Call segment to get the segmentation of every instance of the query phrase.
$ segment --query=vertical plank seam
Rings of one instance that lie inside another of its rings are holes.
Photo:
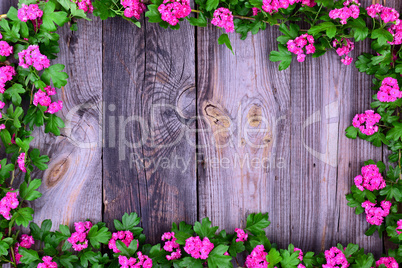
[[[198,107],[198,99],[199,93],[198,88],[199,90],[198,77],[199,73],[198,66],[198,31],[199,28],[197,26],[194,30],[194,44],[195,74],[195,88],[196,86],[195,95],[195,109],[196,113],[195,124],[196,131],[195,138],[195,145],[196,143],[195,152],[195,163],[196,165],[195,170],[196,204],[196,219],[200,221],[200,211],[199,203],[200,205],[199,198],[200,200],[199,193],[199,173],[198,169],[199,167],[198,163],[199,143],[198,131],[199,127],[198,116],[199,112]],[[196,7],[198,6],[195,3]],[[196,16],[198,15],[193,15]]]

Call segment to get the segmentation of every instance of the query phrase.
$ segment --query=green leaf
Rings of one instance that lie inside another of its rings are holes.
[[[46,155],[44,155],[40,156],[40,152],[38,149],[34,148],[30,153],[30,158],[32,162],[38,169],[42,170],[46,170],[48,167],[48,165],[44,163],[50,162],[49,161],[49,157]]]
[[[60,64],[55,64],[44,70],[43,74],[42,74],[41,78],[46,84],[50,85],[50,81],[52,81],[54,86],[58,88],[60,88],[66,85],[68,77],[67,73],[61,71],[66,67],[64,65]]]
[[[29,264],[35,261],[40,260],[38,253],[38,252],[32,249],[28,249],[21,247],[19,249],[19,254],[23,255],[22,256],[20,260],[21,263],[25,264]]]
[[[208,256],[208,267],[215,268],[229,268],[233,267],[231,263],[232,257],[224,255],[228,250],[229,246],[219,245],[213,249]]]
[[[270,224],[270,222],[268,220],[268,213],[262,214],[263,213],[260,213],[256,214],[250,214],[247,218],[246,230],[247,230],[251,233],[257,236],[261,234],[265,234],[265,233],[264,229],[268,227]]]
[[[333,38],[335,37],[337,29],[335,24],[331,22],[324,22],[314,26],[308,30],[308,33],[312,35],[316,35],[321,32],[326,32],[327,36],[332,39]]]
[[[71,255],[71,252],[70,254],[66,254],[61,256],[59,259],[60,263],[64,266],[62,267],[72,268],[75,266],[71,263],[74,263],[78,261],[78,257],[75,255]]]
[[[366,27],[366,23],[364,19],[360,17],[359,18],[351,20],[348,20],[348,26],[351,26],[351,29],[354,35],[355,40],[356,42],[361,41],[367,38],[369,31],[370,30]]]
[[[49,133],[50,132],[57,136],[61,135],[60,134],[60,128],[64,128],[65,126],[63,120],[55,115],[56,114],[50,114],[47,120],[46,121],[45,133]]]
[[[42,193],[36,191],[40,186],[42,182],[41,181],[40,179],[33,179],[29,184],[29,185],[24,181],[20,186],[20,195],[23,200],[33,201],[34,200],[42,196]]]
[[[266,258],[267,258],[268,264],[269,262],[268,268],[273,268],[282,261],[282,258],[279,252],[274,248],[272,248],[269,252]]]
[[[374,234],[374,233],[377,229],[378,226],[374,225],[372,225],[365,233],[366,236],[370,236]]]
[[[22,100],[21,96],[19,95],[25,93],[25,91],[24,87],[20,84],[13,84],[12,86],[5,91],[4,95],[6,98],[7,99],[12,100],[12,103],[16,106],[20,105]]]
[[[104,227],[103,226],[100,230],[98,226],[99,225],[94,225],[90,230],[88,234],[88,238],[91,244],[94,248],[100,248],[100,244],[107,244],[111,237],[111,232],[108,231],[108,228]]]
[[[359,248],[359,246],[355,244],[348,244],[348,245],[345,250],[344,252],[345,256],[350,256],[357,252]]]
[[[44,5],[42,19],[43,23],[41,26],[42,29],[49,31],[56,31],[57,29],[56,24],[60,26],[63,26],[66,22],[70,21],[69,20],[67,16],[68,14],[65,12],[55,12],[55,9],[56,5],[51,0]]]
[[[0,184],[3,184],[6,178],[9,178],[11,176],[10,173],[11,172],[13,171],[15,167],[14,164],[7,164],[7,159],[2,159],[0,162],[1,166],[0,171]]]
[[[218,44],[220,45],[225,44],[227,48],[231,49],[230,50],[233,54],[234,56],[234,54],[230,40],[227,34],[221,34],[219,38],[218,39]]]
[[[189,21],[191,25],[201,27],[206,27],[207,25],[207,21],[203,13],[201,13],[203,12],[199,13],[198,18],[192,17],[186,17],[188,21]]]
[[[214,236],[219,227],[217,226],[212,226],[212,224],[208,217],[204,218],[203,218],[201,223],[199,222],[195,222],[194,227],[194,231],[202,238],[206,237],[211,238]]]
[[[152,4],[147,6],[148,10],[145,14],[145,17],[148,17],[150,23],[157,23],[162,22],[161,14],[159,13],[158,9],[158,5]]]
[[[209,11],[214,10],[218,7],[219,1],[220,0],[207,0],[206,6],[206,10]]]
[[[299,26],[296,24],[291,23],[289,26],[289,28],[285,25],[287,24],[282,23],[279,27],[279,29],[284,35],[279,36],[277,39],[277,41],[281,43],[282,45],[286,45],[289,40],[292,40],[299,36]]]
[[[396,141],[400,139],[402,136],[402,123],[396,122],[394,122],[393,125],[394,127],[390,129],[387,133],[386,137],[388,140],[392,140]]]
[[[195,259],[191,257],[186,257],[179,263],[180,267],[187,268],[189,267],[194,268],[203,268],[203,261],[200,259]]]
[[[346,137],[350,138],[351,139],[356,139],[358,133],[358,129],[352,126],[349,126],[346,130]]]
[[[373,39],[377,39],[380,46],[387,44],[387,40],[388,41],[392,42],[393,41],[393,37],[391,33],[385,29],[379,28],[380,29],[376,29],[372,32],[371,37]]]
[[[12,220],[15,220],[15,222],[18,226],[23,225],[24,227],[28,227],[30,221],[34,220],[33,219],[32,214],[33,216],[34,211],[32,208],[28,207],[18,209],[14,214],[13,213]]]
[[[278,47],[279,51],[271,51],[269,58],[271,62],[276,62],[280,61],[279,68],[280,71],[283,70],[287,69],[290,65],[292,60],[292,53],[288,51],[286,47],[282,45],[279,45]]]
[[[288,250],[281,250],[282,260],[280,263],[282,268],[295,268],[300,262],[299,258],[298,260],[299,254],[298,252],[294,252],[290,253],[289,252]]]
[[[20,138],[16,138],[16,144],[21,148],[23,152],[27,153],[29,149],[30,142],[35,138],[31,136],[31,137],[28,138],[23,140],[23,142]]]
[[[96,16],[100,17],[103,20],[105,20],[111,17],[115,17],[117,15],[112,10],[113,3],[112,0],[103,0],[101,1],[95,1],[93,2],[94,10],[93,14]],[[65,0],[68,1],[70,0]]]
[[[368,268],[375,267],[375,260],[372,254],[371,254],[368,256],[364,254],[362,254],[357,257],[355,261],[356,263],[351,266],[351,268]]]

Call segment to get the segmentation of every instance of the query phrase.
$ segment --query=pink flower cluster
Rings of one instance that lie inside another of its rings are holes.
[[[398,234],[398,235],[402,233],[402,219],[400,220],[398,220],[397,225],[396,231]]]
[[[146,9],[146,8],[145,4],[140,1],[142,0],[121,0],[121,3],[125,9],[124,11],[124,15],[129,18],[134,17],[138,20],[139,20],[141,15]]]
[[[354,180],[355,184],[359,190],[363,191],[366,189],[370,191],[378,190],[383,189],[386,185],[386,183],[381,174],[378,167],[374,164],[369,164],[371,165],[363,166],[361,170],[362,174],[355,177]]]
[[[10,66],[2,66],[4,67],[0,67],[0,93],[4,93],[6,89],[5,88],[5,84],[9,81],[11,81],[16,74],[14,67]]]
[[[37,4],[30,4],[29,6],[25,4],[22,4],[22,6],[18,11],[18,17],[21,21],[26,22],[29,20],[33,21],[34,20],[39,19],[43,16],[43,12],[39,7]]]
[[[120,253],[121,251],[117,248],[116,243],[117,240],[121,240],[128,248],[130,244],[134,239],[133,235],[131,231],[119,231],[112,234],[112,238],[110,240],[108,244],[109,249],[112,249],[114,253]]]
[[[215,26],[223,28],[229,33],[234,31],[234,25],[232,12],[229,9],[221,7],[214,11],[213,18],[211,22]]]
[[[336,48],[336,51],[339,56],[345,56],[345,57],[341,59],[341,62],[346,65],[350,65],[354,59],[347,55],[355,48],[353,47],[355,47],[353,42],[346,38],[342,38],[340,41],[336,39],[333,42],[333,47]]]
[[[171,252],[172,254],[166,256],[167,260],[172,260],[179,259],[182,255],[180,247],[180,245],[176,242],[177,238],[175,238],[174,233],[175,232],[167,232],[162,235],[162,241],[165,241],[164,250],[168,252]]]
[[[70,238],[67,239],[68,242],[72,244],[73,249],[76,251],[80,251],[87,248],[88,246],[88,242],[87,237],[89,230],[92,228],[93,224],[89,221],[85,221],[87,222],[76,222],[74,223],[75,229],[76,232],[73,233]]]
[[[325,256],[327,263],[327,264],[322,265],[322,268],[330,268],[339,267],[346,268],[350,266],[343,252],[339,249],[335,247],[333,247],[330,249],[325,251]]]
[[[294,248],[294,252],[299,251],[299,255],[298,259],[301,261],[303,261],[303,251],[299,248]]]
[[[245,263],[246,268],[267,268],[269,263],[267,262],[266,257],[268,254],[269,253],[265,252],[265,249],[263,245],[257,245],[253,250],[250,255],[247,256]]]
[[[300,36],[293,40],[289,40],[287,43],[287,47],[289,51],[297,55],[297,60],[300,62],[304,62],[306,55],[307,54],[311,54],[315,52],[314,39],[312,35],[306,34],[304,34]]]
[[[371,224],[372,225],[381,225],[385,217],[389,215],[391,206],[392,206],[392,203],[388,201],[381,201],[381,207],[375,207],[377,203],[372,203],[368,200],[362,203],[362,207],[365,209],[366,217],[367,222]]]
[[[252,10],[253,16],[256,16],[261,12],[259,8],[253,7]]]
[[[381,257],[376,263],[376,267],[378,267],[382,264],[384,264],[386,268],[397,268],[399,267],[397,261],[392,257]]]
[[[393,102],[397,100],[398,99],[402,98],[402,92],[399,87],[398,82],[397,80],[391,77],[386,77],[382,82],[379,92],[377,93],[377,97],[379,101],[384,102]]]
[[[214,248],[214,244],[210,242],[210,241],[206,236],[201,242],[201,240],[198,236],[196,237],[191,237],[187,239],[185,245],[184,250],[194,258],[197,259],[207,259],[209,254],[213,249]]]
[[[50,66],[50,62],[47,56],[41,54],[38,45],[30,45],[27,49],[22,51],[18,53],[19,59],[19,66],[20,66],[24,68],[28,68],[32,65],[36,70],[40,71]]]
[[[83,10],[86,13],[92,13],[94,9],[93,4],[92,6],[91,0],[69,0],[72,2],[77,4],[79,9]]]
[[[26,235],[28,234],[23,234],[20,239],[20,241],[16,243],[14,248],[15,260],[18,265],[22,256],[19,252],[19,247],[21,247],[29,249],[35,242],[32,236]]]
[[[56,89],[49,86],[48,86],[44,88],[45,92],[39,89],[34,95],[33,103],[36,107],[39,103],[41,106],[45,106],[49,108],[45,111],[48,113],[53,114],[59,111],[63,108],[63,103],[60,99],[58,102],[53,102],[52,104],[52,101],[50,97],[51,96],[56,94]]]
[[[187,16],[191,13],[190,1],[188,0],[164,0],[162,4],[158,7],[158,10],[161,14],[161,18],[165,21],[174,26],[178,23],[180,18],[183,18]]]
[[[129,259],[125,256],[120,255],[118,258],[120,264],[122,268],[151,268],[153,264],[152,263],[152,259],[151,259],[146,255],[145,255],[140,252],[138,252],[137,255],[137,259],[130,257]]]
[[[6,57],[10,56],[13,52],[13,47],[9,45],[6,41],[0,41],[0,55],[2,56],[6,56]]]
[[[17,192],[7,192],[5,197],[3,197],[0,201],[0,215],[2,215],[5,219],[9,220],[12,218],[11,217],[10,213],[11,209],[15,209],[18,207],[19,203],[17,196]]]
[[[235,231],[237,235],[236,243],[237,242],[246,242],[248,238],[248,233],[247,235],[243,229],[236,228]]]
[[[20,169],[22,172],[26,172],[25,161],[25,155],[26,157],[25,153],[22,153],[18,156],[17,161],[18,165]]]
[[[374,125],[376,124],[380,121],[381,117],[380,115],[376,113],[375,114],[373,110],[367,110],[365,113],[361,114],[357,114],[353,119],[353,123],[352,123],[355,128],[359,128],[359,129],[363,134],[367,135],[371,135],[377,132],[378,130],[378,126]]]
[[[40,262],[37,266],[37,268],[58,268],[57,263],[52,261],[52,257],[48,256],[45,256],[41,259],[45,262],[41,263]]]
[[[402,44],[402,23],[397,24],[399,25],[393,24],[388,28],[389,33],[390,32],[394,38],[392,42],[388,41],[387,42],[392,45],[398,45]]]
[[[312,7],[316,5],[315,1],[313,0],[263,0],[263,4],[262,9],[266,12],[272,14],[272,13],[276,13],[278,12],[280,8],[286,9],[291,5],[292,5],[296,3],[301,3],[310,7]]]
[[[331,19],[340,19],[341,24],[346,24],[348,19],[352,17],[352,18],[356,19],[358,18],[360,14],[360,10],[359,8],[360,4],[358,0],[348,0],[343,3],[344,7],[339,9],[334,9],[329,12],[329,15]]]
[[[383,22],[387,23],[392,22],[399,24],[399,14],[396,10],[392,8],[386,7],[380,4],[374,4],[366,8],[368,15],[373,18],[381,18]]]

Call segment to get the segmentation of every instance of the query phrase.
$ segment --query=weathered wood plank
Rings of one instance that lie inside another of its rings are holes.
[[[39,190],[43,193],[42,197],[31,204],[35,211],[34,221],[39,224],[45,219],[53,219],[53,229],[57,229],[59,224],[67,224],[71,226],[74,221],[89,219],[95,221],[102,220],[102,185],[101,174],[102,167],[101,162],[102,148],[98,145],[101,116],[100,110],[102,86],[101,49],[101,31],[102,25],[99,19],[95,19],[91,22],[79,21],[79,30],[72,34],[68,26],[60,30],[60,48],[59,59],[52,62],[66,65],[66,71],[70,77],[68,85],[63,89],[58,89],[54,100],[59,99],[63,100],[65,109],[57,114],[66,122],[70,122],[69,127],[62,131],[62,136],[56,137],[52,134],[45,134],[43,129],[35,129],[32,146],[40,149],[42,154],[47,154],[50,158],[49,169],[44,172],[34,172],[31,177],[43,179],[42,186]],[[17,6],[15,1],[1,1],[0,10],[6,13],[11,5]],[[93,108],[80,106],[85,103],[94,104]],[[87,148],[89,142],[94,142],[94,146]],[[87,143],[80,146],[76,142]]]
[[[269,29],[249,38],[245,41],[240,40],[238,35],[230,34],[235,56],[226,48],[217,44],[220,31],[213,26],[198,29],[198,87],[199,143],[198,158],[199,218],[209,216],[215,224],[228,231],[244,226],[246,216],[253,212],[269,212],[272,223],[268,230],[269,238],[283,247],[290,242],[289,226],[290,200],[289,192],[290,188],[290,128],[287,121],[291,115],[290,106],[290,71],[278,72],[275,64],[268,61],[269,51],[275,48],[273,41],[279,33],[276,29]]]
[[[176,222],[180,221],[195,222],[197,215],[197,202],[195,164],[196,143],[195,132],[195,72],[194,29],[185,22],[179,31],[165,30],[156,25],[145,24],[141,30],[121,19],[104,22],[104,97],[108,115],[105,122],[104,175],[104,220],[111,223],[114,218],[120,218],[124,212],[134,211],[142,216],[142,225],[151,242],[159,242],[161,233],[170,229],[172,221]],[[114,37],[117,31],[120,38]]]
[[[54,224],[53,228],[58,228],[58,224],[67,224],[72,226],[74,221],[89,219],[93,221],[102,221],[102,142],[101,138],[102,106],[102,25],[100,19],[94,18],[91,22],[80,20],[78,24],[78,31],[72,33],[67,25],[60,30],[60,49],[59,58],[52,62],[66,65],[66,71],[70,77],[66,87],[58,90],[55,98],[63,100],[64,108],[58,115],[66,122],[66,128],[62,130],[62,136],[56,137],[51,134],[45,134],[43,129],[35,131],[35,138],[32,146],[39,148],[43,154],[47,154],[50,158],[49,169],[35,174],[37,178],[42,178],[43,182],[40,191],[44,194],[41,198],[34,202],[33,206],[35,210],[34,221],[39,223],[46,219],[51,218]]]

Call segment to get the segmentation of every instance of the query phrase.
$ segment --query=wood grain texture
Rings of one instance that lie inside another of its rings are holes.
[[[40,190],[44,195],[32,204],[35,211],[34,222],[41,223],[44,219],[51,218],[54,224],[52,228],[58,228],[58,224],[67,224],[73,227],[73,222],[88,219],[96,222],[102,220],[102,144],[101,139],[102,105],[102,23],[97,17],[90,22],[81,20],[78,23],[78,31],[71,32],[68,25],[59,30],[60,38],[60,51],[59,58],[52,63],[63,63],[69,76],[67,87],[57,90],[56,98],[63,100],[64,108],[58,115],[65,121],[66,127],[62,132],[61,136],[57,137],[51,134],[45,134],[43,128],[35,131],[35,138],[32,145],[40,149],[42,154],[46,154],[50,156],[49,169],[44,172],[35,173],[34,177],[42,178],[43,182]]]
[[[278,72],[275,64],[268,61],[269,51],[275,47],[271,40],[275,40],[279,32],[275,29],[269,29],[242,41],[235,35],[230,35],[235,56],[226,48],[217,44],[219,32],[214,26],[198,29],[198,89],[199,141],[198,158],[199,218],[209,216],[213,223],[230,232],[235,228],[244,226],[246,215],[255,212],[269,212],[272,225],[268,230],[270,239],[282,246],[290,242],[289,222],[290,210],[290,141],[290,128],[287,122],[291,116],[290,103],[290,71]]]
[[[194,222],[197,217],[197,204],[195,158],[196,149],[195,126],[195,73],[194,28],[184,22],[180,31],[164,30],[157,25],[145,24],[141,30],[125,21],[116,19],[104,22],[104,99],[108,110],[105,125],[104,172],[104,221],[111,223],[114,218],[120,218],[124,212],[136,212],[142,216],[142,225],[150,242],[159,242],[161,234],[171,228],[171,223],[181,221]],[[115,38],[115,33],[119,33],[119,39]]]

